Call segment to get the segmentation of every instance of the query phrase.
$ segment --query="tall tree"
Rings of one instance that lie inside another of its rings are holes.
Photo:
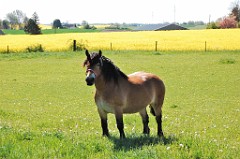
[[[12,30],[13,29],[17,29],[17,26],[19,29],[23,29],[23,27],[24,19],[26,18],[26,14],[24,13],[20,10],[15,10],[12,12],[7,14],[6,17],[9,22],[10,22]]]
[[[11,29],[15,29],[18,23],[17,17],[12,13],[8,13],[6,16],[6,18],[9,22],[10,26],[11,24]]]
[[[36,24],[39,24],[39,17],[37,13],[35,12],[34,12],[31,19],[35,21]]]
[[[26,24],[27,25],[29,18],[27,17],[25,17],[23,23],[25,28]]]
[[[35,20],[31,19],[29,19],[27,24],[24,29],[25,32],[31,34],[41,34],[41,28],[36,24]]]
[[[230,16],[234,16],[236,21],[239,22],[240,22],[240,4],[239,0],[238,0],[234,2],[233,2],[231,6],[231,11]]]

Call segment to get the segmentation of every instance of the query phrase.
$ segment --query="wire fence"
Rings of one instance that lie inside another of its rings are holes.
[[[79,51],[87,49],[92,50],[108,50],[112,51],[119,50],[133,50],[152,51],[156,51],[154,52],[163,51],[205,51],[203,52],[212,51],[223,51],[221,50],[227,51],[225,50],[231,51],[240,50],[240,48],[223,48],[222,49],[220,45],[214,45],[214,43],[209,43],[206,41],[197,42],[191,43],[191,42],[183,44],[179,43],[179,44],[176,43],[174,47],[174,48],[168,45],[173,42],[163,42],[155,41],[144,43],[137,43],[131,42],[133,43],[127,43],[124,47],[121,43],[106,42],[103,44],[99,45],[95,45],[91,43],[83,43],[82,41],[72,40],[72,42],[68,43],[65,47],[53,49],[49,49],[45,46],[41,44],[36,44],[29,46],[24,49],[17,50],[13,48],[9,45],[6,46],[6,49],[0,48],[0,53],[4,53],[25,52],[51,52],[72,51]]]

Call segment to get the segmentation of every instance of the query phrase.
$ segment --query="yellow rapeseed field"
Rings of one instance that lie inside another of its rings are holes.
[[[6,52],[8,46],[10,52],[26,52],[26,48],[37,44],[41,44],[45,51],[69,51],[73,40],[77,40],[77,41],[85,44],[89,50],[111,50],[109,49],[118,50],[155,50],[155,43],[157,40],[157,47],[159,51],[200,51],[205,50],[205,40],[207,44],[207,50],[240,50],[240,29],[220,29],[218,30],[192,30],[170,31],[127,32],[111,32],[89,33],[75,33],[61,34],[39,35],[8,35],[0,36],[0,52]]]

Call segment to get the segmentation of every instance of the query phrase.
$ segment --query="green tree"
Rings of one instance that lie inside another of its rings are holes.
[[[0,29],[2,29],[3,28],[2,21],[0,18]]]
[[[31,19],[35,21],[36,24],[39,24],[39,17],[37,13],[35,12],[34,12]]]
[[[207,29],[220,29],[219,25],[215,22],[212,22],[207,25]]]
[[[10,24],[11,24],[11,28],[13,29],[17,29],[18,26],[18,29],[23,29],[24,19],[26,18],[26,14],[24,13],[20,10],[15,10],[12,12],[7,14],[6,17]]]
[[[231,6],[231,11],[230,16],[235,18],[235,19],[237,22],[239,26],[237,27],[240,27],[239,23],[240,25],[240,4],[239,0],[238,0],[234,2],[233,2]]]
[[[27,24],[24,29],[25,32],[31,34],[41,34],[41,28],[36,24],[35,20],[31,19],[29,19]]]
[[[83,29],[91,29],[91,28],[87,21],[83,20],[82,23]]]
[[[25,17],[23,22],[24,26],[26,26],[28,22],[29,18],[27,17]]]
[[[7,20],[8,20],[10,25],[11,25],[11,29],[15,29],[18,23],[17,17],[12,13],[8,13],[6,16]]]
[[[52,28],[54,29],[59,28],[63,28],[61,21],[59,19],[55,19],[53,22],[53,24]]]
[[[10,24],[8,20],[3,20],[2,23],[2,29],[9,29],[10,28]]]

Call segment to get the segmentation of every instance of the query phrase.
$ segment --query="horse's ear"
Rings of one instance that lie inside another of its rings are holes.
[[[85,52],[85,53],[87,57],[88,61],[92,60],[91,59],[90,55],[87,49]]]
[[[99,51],[99,57],[103,56],[102,55],[102,51],[100,49]]]

